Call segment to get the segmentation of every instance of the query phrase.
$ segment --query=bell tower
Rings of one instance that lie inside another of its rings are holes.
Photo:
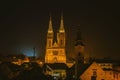
[[[47,48],[52,48],[53,40],[54,35],[52,27],[52,23],[51,16],[50,17],[49,26],[47,36]]]
[[[82,66],[83,68],[84,62],[84,48],[85,46],[82,40],[81,35],[80,28],[77,33],[77,35],[75,43],[75,75],[77,79],[79,76],[78,70],[79,72]]]
[[[64,48],[65,46],[65,40],[66,42],[65,36],[65,32],[63,20],[63,15],[62,13],[61,18],[60,27],[58,35],[58,40],[59,46]]]
[[[47,39],[46,48],[45,61],[47,64],[50,60],[49,56],[50,57],[52,53],[52,48],[54,35],[52,25],[52,20],[50,15],[49,25],[47,35]]]
[[[65,37],[66,39],[64,26],[63,18],[63,14],[61,14],[60,26],[59,31],[57,34],[57,38],[58,46],[59,47],[58,52],[59,52],[58,57],[60,61],[60,62],[65,63],[66,63],[66,53],[65,48],[66,46],[65,41],[66,41]]]
[[[75,51],[76,55],[75,53],[76,57],[76,59],[80,62],[78,63],[84,64],[84,48],[85,46],[83,42],[81,37],[81,33],[80,30],[78,30],[76,39],[75,44]]]

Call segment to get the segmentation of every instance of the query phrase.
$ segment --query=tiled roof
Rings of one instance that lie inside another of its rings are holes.
[[[85,70],[89,68],[88,67],[92,64],[83,64],[85,65],[81,66],[80,72],[77,74],[82,75]]]
[[[81,65],[81,68],[78,73],[80,75],[84,74],[83,73],[92,63],[91,64],[87,64]],[[75,70],[75,64],[69,69],[71,69]]]
[[[100,63],[120,63],[120,61],[109,59],[96,59],[95,62]]]

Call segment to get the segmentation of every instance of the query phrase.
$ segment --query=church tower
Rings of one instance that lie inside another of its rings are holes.
[[[81,37],[81,33],[80,30],[78,30],[76,39],[75,44],[75,51],[76,59],[80,62],[78,63],[84,64],[84,48],[85,46],[83,42]]]
[[[81,67],[84,67],[84,48],[85,46],[82,40],[81,35],[80,28],[77,33],[77,35],[75,43],[75,75],[77,79],[79,76],[79,72],[77,71],[80,71]]]
[[[47,37],[47,39],[46,51],[45,58],[45,63],[66,63],[66,59],[65,44],[65,33],[63,21],[63,14],[61,17],[60,28],[58,33],[57,34],[57,38],[56,40],[55,38],[53,43],[54,34],[53,36],[54,33],[52,27],[52,22],[50,17],[48,32]]]
[[[49,26],[49,27],[47,35],[47,48],[52,48],[53,40],[54,35],[52,27],[52,22],[51,17],[50,15]]]
[[[47,46],[46,44],[46,49],[45,62],[49,62],[51,59],[48,57],[52,56],[52,48],[54,35],[52,25],[52,20],[50,15],[49,25],[47,35],[47,44],[46,42]]]
[[[63,20],[63,15],[61,15],[61,20],[59,32],[57,36],[58,40],[58,43],[61,48],[64,48],[65,46],[65,40],[66,42],[65,37],[65,32]]]

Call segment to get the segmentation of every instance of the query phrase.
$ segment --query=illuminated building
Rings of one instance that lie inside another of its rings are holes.
[[[52,26],[52,20],[50,15],[49,26],[47,36],[46,52],[45,57],[45,63],[66,63],[66,59],[65,44],[65,40],[66,42],[65,36],[65,32],[63,20],[63,16],[61,16],[61,20],[59,32],[57,34],[57,39],[54,39],[55,35],[54,37],[54,32]]]
[[[120,63],[114,60],[108,59],[93,59],[93,61],[88,63],[85,63],[84,54],[84,50],[85,46],[81,38],[81,36],[80,29],[77,34],[77,37],[75,47],[75,56],[76,54],[75,60],[75,64],[76,65],[72,66],[72,70],[67,73],[74,72],[70,74],[68,74],[69,76],[67,77],[72,76],[75,78],[82,80],[120,80],[120,66],[117,65]],[[72,74],[74,75],[71,75]]]
[[[53,77],[58,79],[59,78],[65,79],[66,77],[66,71],[67,67],[66,62],[66,50],[65,52],[66,42],[65,44],[66,40],[65,31],[64,27],[63,16],[62,14],[61,17],[60,27],[57,33],[57,36],[55,37],[52,25],[52,20],[50,15],[50,17],[48,30],[47,35],[46,49],[45,58],[45,63],[44,65],[46,69],[45,68],[45,72],[46,76],[48,74],[52,76],[55,76]]]
[[[119,71],[118,66],[120,68],[120,66],[117,65],[117,66],[112,66],[115,65],[113,62],[109,62],[109,63],[104,61],[100,63],[96,61],[95,61],[93,62],[92,63],[88,65],[84,65],[84,68],[81,69],[81,71],[79,71],[80,75],[79,78],[82,80],[120,80],[120,70]]]

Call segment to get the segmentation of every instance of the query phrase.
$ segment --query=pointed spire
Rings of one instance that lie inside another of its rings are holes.
[[[80,26],[78,26],[78,32],[77,33],[75,46],[80,45],[85,46],[83,42],[82,41],[81,33],[80,28]]]
[[[63,18],[63,14],[61,14],[61,20],[59,32],[65,32],[64,27]]]
[[[50,17],[49,24],[48,33],[53,33],[52,24],[51,14],[50,13]]]

